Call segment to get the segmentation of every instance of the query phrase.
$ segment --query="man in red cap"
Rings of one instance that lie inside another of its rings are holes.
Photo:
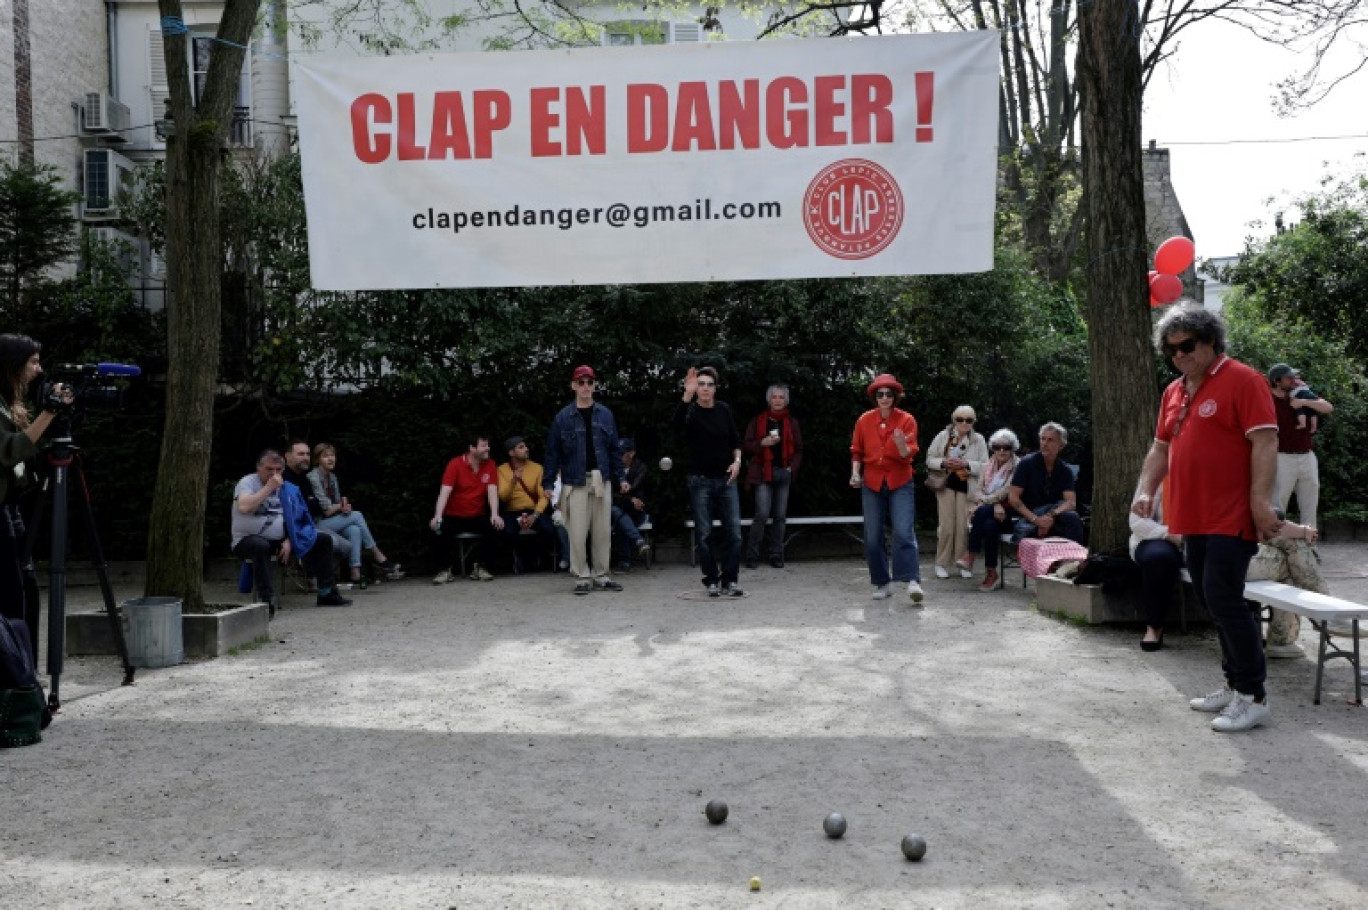
[[[610,410],[594,400],[596,377],[592,367],[583,364],[573,371],[571,384],[576,398],[553,417],[548,436],[543,484],[548,500],[558,474],[562,484],[560,505],[570,543],[570,573],[575,579],[575,595],[588,595],[593,589],[621,591],[622,586],[610,577],[612,483],[622,492],[628,491],[615,420]],[[586,544],[591,543],[592,574],[586,556]]]

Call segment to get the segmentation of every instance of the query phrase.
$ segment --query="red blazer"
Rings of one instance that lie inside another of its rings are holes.
[[[911,414],[895,407],[887,421],[883,421],[877,408],[869,410],[857,420],[852,437],[851,450],[852,460],[862,462],[864,483],[872,490],[878,491],[886,481],[889,490],[896,489],[911,481],[914,475],[912,463],[919,450],[917,439],[917,422]],[[909,451],[906,457],[901,456],[892,438],[893,431],[899,428],[903,429]]]

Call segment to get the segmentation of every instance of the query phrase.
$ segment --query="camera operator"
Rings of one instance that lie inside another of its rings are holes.
[[[25,402],[27,389],[43,372],[40,362],[41,345],[25,335],[0,334],[0,399],[0,494],[0,593],[0,614],[7,618],[25,620],[35,661],[37,656],[39,605],[35,599],[26,603],[19,557],[24,528],[18,497],[28,482],[28,471],[24,461],[37,454],[37,444],[59,411],[70,407],[74,399],[70,389],[59,383],[52,385],[38,415],[31,417]]]

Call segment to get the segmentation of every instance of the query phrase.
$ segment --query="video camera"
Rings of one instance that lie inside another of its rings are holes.
[[[142,375],[140,367],[132,364],[102,362],[94,364],[59,364],[50,370],[41,390],[40,399],[42,406],[60,413],[68,413],[77,407],[99,410],[115,410],[123,407],[127,387],[119,381]],[[63,383],[72,391],[73,399],[67,400],[56,394],[54,387]]]

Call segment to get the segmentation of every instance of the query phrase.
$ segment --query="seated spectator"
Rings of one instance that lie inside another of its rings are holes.
[[[347,606],[352,602],[342,597],[334,587],[332,537],[316,533],[296,487],[287,487],[283,478],[284,460],[278,452],[266,450],[258,459],[255,473],[244,476],[234,490],[232,517],[232,553],[252,564],[257,599],[268,604],[270,615],[274,615],[278,605],[271,562],[275,556],[284,564],[294,551],[318,580],[317,605],[322,606]],[[288,516],[284,501],[288,495],[295,504],[293,516]]]
[[[378,577],[387,580],[397,580],[404,577],[402,567],[390,561],[380,550],[373,537],[362,512],[353,509],[347,497],[342,495],[335,471],[336,459],[335,447],[326,443],[320,443],[313,448],[313,456],[316,466],[306,474],[321,518],[315,520],[319,528],[339,534],[346,539],[351,581],[365,587],[365,582],[362,576],[362,551],[370,552]]]
[[[473,580],[490,581],[495,577],[486,569],[496,547],[495,532],[503,530],[504,523],[499,511],[497,471],[490,463],[490,448],[488,438],[482,435],[467,436],[467,453],[450,460],[444,471],[439,492],[430,526],[445,543],[443,554],[449,567],[438,572],[433,584],[444,584],[455,580],[452,568],[461,566],[459,555],[461,534],[468,533],[478,536],[469,550],[473,566],[469,577]]]
[[[508,462],[497,467],[498,495],[504,527],[503,532],[509,548],[515,555],[515,567],[530,565],[534,568],[540,563],[540,553],[553,549],[555,544],[555,529],[549,516],[550,500],[542,488],[543,467],[529,458],[529,448],[523,436],[512,436],[505,441],[505,450],[508,454]],[[529,529],[535,534],[530,547],[524,544],[522,533]]]
[[[297,488],[316,527],[323,514],[308,476],[311,465],[311,450],[307,442],[296,437],[288,445],[284,454],[285,464],[282,476],[285,482]],[[331,538],[334,556],[341,562],[350,549],[350,542],[341,534],[333,530],[323,529],[322,533]]]
[[[1145,615],[1146,630],[1139,645],[1144,652],[1155,652],[1163,647],[1164,623],[1174,589],[1184,564],[1182,536],[1170,534],[1163,517],[1164,506],[1163,495],[1164,488],[1161,484],[1153,496],[1153,517],[1141,517],[1133,512],[1129,514],[1130,535],[1129,550],[1140,574],[1140,594]]]
[[[1067,441],[1067,430],[1059,423],[1049,422],[1039,427],[1039,451],[1021,458],[1013,477],[1008,497],[1008,511],[1018,517],[1013,532],[1014,540],[1036,537],[1062,537],[1086,546],[1086,529],[1076,510],[1075,476],[1073,468],[1059,457]]]
[[[970,517],[967,553],[956,562],[960,568],[971,572],[978,553],[985,553],[986,571],[980,590],[993,591],[999,582],[998,559],[1000,536],[1011,528],[1011,519],[1005,507],[1011,483],[1019,462],[1016,454],[1020,442],[1012,430],[1004,428],[993,433],[989,440],[989,457],[981,472],[979,486],[969,498]]]
[[[1312,547],[1318,539],[1318,531],[1310,526],[1283,521],[1275,538],[1260,543],[1246,574],[1246,581],[1266,580],[1281,582],[1303,589],[1329,595],[1330,591],[1319,570],[1319,561]],[[1300,616],[1274,607],[1270,612],[1264,654],[1270,658],[1295,658],[1304,655],[1297,639],[1300,631]]]
[[[1181,536],[1170,534],[1163,522],[1163,485],[1154,494],[1154,518],[1144,518],[1130,514],[1131,554],[1140,572],[1141,594],[1146,615],[1146,632],[1141,642],[1142,651],[1153,652],[1163,648],[1163,623],[1184,562]],[[1283,521],[1275,538],[1260,543],[1246,573],[1246,581],[1271,580],[1326,594],[1329,590],[1320,574],[1312,547],[1318,536],[1315,528]],[[1300,657],[1303,653],[1297,641],[1301,619],[1295,614],[1273,608],[1268,628],[1264,654],[1271,658]]]
[[[621,449],[628,491],[614,494],[611,512],[613,534],[612,545],[614,571],[625,572],[630,570],[634,554],[646,564],[650,553],[650,546],[638,528],[648,520],[644,498],[647,479],[647,465],[636,457],[636,446],[634,440],[624,437],[619,443]]]

